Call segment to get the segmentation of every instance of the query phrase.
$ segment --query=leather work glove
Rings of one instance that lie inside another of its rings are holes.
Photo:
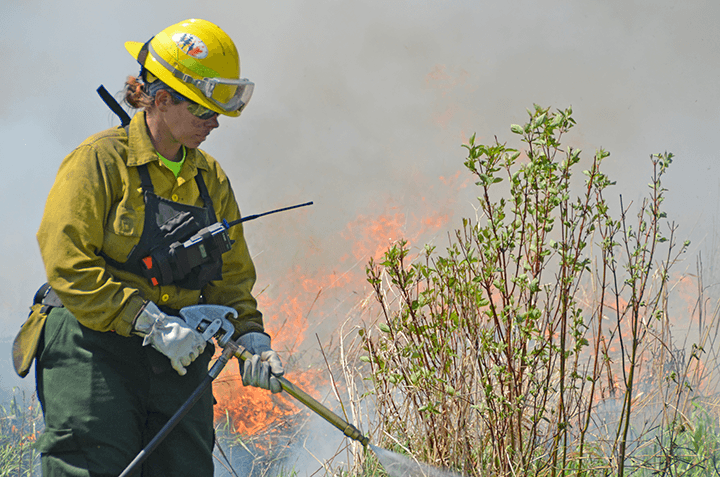
[[[169,358],[172,366],[182,377],[187,372],[185,366],[189,366],[205,349],[206,343],[201,334],[187,325],[181,318],[165,314],[153,302],[148,301],[139,314],[134,323],[134,329],[144,338],[143,346],[152,345],[155,349]]]
[[[240,360],[240,371],[242,375],[243,386],[255,386],[264,389],[268,389],[273,393],[278,393],[282,391],[281,385],[275,376],[282,376],[284,372],[282,363],[277,353],[270,348],[271,340],[267,334],[259,332],[250,332],[238,337],[237,343],[254,355],[245,361]]]

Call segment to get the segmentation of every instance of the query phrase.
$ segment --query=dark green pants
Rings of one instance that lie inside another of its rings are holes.
[[[213,350],[212,344],[189,367],[186,376],[180,376],[170,367],[169,359],[149,346],[143,347],[141,337],[123,337],[111,332],[97,332],[82,326],[66,308],[54,308],[48,317],[36,364],[38,397],[42,405],[45,421],[45,430],[36,444],[42,455],[43,476],[118,476],[186,400],[206,375]],[[213,477],[212,449],[214,440],[213,431],[212,393],[208,390],[187,415],[147,459],[137,474],[145,477],[172,476]]]

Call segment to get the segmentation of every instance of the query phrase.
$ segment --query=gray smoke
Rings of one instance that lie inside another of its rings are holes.
[[[247,223],[246,234],[259,271],[258,289],[272,297],[288,286],[289,272],[342,274],[365,263],[352,256],[352,224],[361,215],[368,224],[381,213],[404,214],[407,230],[418,231],[417,221],[439,209],[449,216],[449,224],[422,239],[442,238],[464,216],[473,216],[473,191],[463,171],[461,143],[475,132],[483,142],[512,140],[508,125],[523,122],[532,103],[559,108],[573,107],[578,126],[568,140],[588,157],[601,146],[612,153],[606,164],[626,202],[640,200],[650,179],[650,153],[672,151],[677,157],[666,182],[668,215],[681,225],[680,237],[694,239],[689,257],[704,249],[705,271],[714,274],[718,186],[715,139],[719,126],[717,89],[720,4],[716,2],[637,1],[573,2],[560,0],[503,2],[446,0],[391,2],[368,0],[349,2],[324,0],[261,2],[145,2],[37,1],[5,2],[0,19],[3,66],[0,70],[0,137],[4,152],[0,220],[3,225],[0,298],[4,312],[0,325],[0,337],[7,345],[26,316],[32,295],[45,278],[35,239],[46,196],[62,158],[91,133],[119,124],[94,92],[101,83],[114,93],[138,67],[122,46],[126,40],[144,41],[170,24],[194,16],[214,21],[233,37],[242,58],[242,74],[256,82],[256,93],[241,119],[226,118],[202,147],[221,161],[231,179],[243,213],[252,214],[313,199],[314,207]],[[0,390],[32,386],[31,378],[21,381],[14,374],[9,360],[1,360]],[[341,302],[352,307],[352,292],[363,295],[361,282]],[[381,245],[400,237],[376,237]]]

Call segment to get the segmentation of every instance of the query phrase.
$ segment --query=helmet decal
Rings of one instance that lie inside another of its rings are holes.
[[[208,53],[208,49],[204,42],[201,39],[194,35],[189,33],[177,33],[172,36],[172,39],[180,50],[186,53],[187,55],[197,59],[203,59],[207,57]]]

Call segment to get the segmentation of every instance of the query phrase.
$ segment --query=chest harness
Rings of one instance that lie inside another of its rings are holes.
[[[199,231],[208,230],[217,221],[212,201],[200,171],[196,174],[195,179],[204,207],[194,206],[175,202],[156,195],[147,166],[145,163],[137,167],[141,182],[145,206],[144,228],[139,241],[131,251],[125,262],[116,261],[101,251],[100,254],[110,266],[146,277],[154,287],[173,284],[186,289],[199,290],[213,280],[220,280],[222,276],[222,253],[230,249],[231,243],[226,234],[215,234],[209,233],[209,237],[198,236]],[[197,236],[202,243],[195,247],[185,246]]]

